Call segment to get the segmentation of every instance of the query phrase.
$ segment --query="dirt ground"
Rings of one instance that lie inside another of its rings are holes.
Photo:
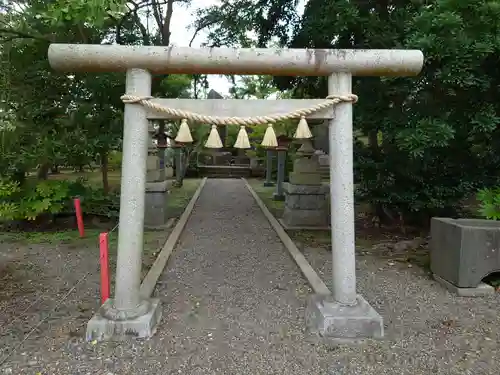
[[[0,370],[15,354],[21,354],[28,364],[34,364],[41,360],[32,351],[25,348],[26,344],[32,342],[43,343],[53,348],[75,340],[79,341],[83,340],[86,324],[100,303],[99,235],[102,231],[109,230],[109,222],[100,229],[91,226],[92,222],[86,222],[85,238],[80,238],[76,229],[67,229],[68,225],[51,228],[43,232],[30,231],[26,232],[9,231],[0,233]],[[201,180],[197,179],[186,180],[182,188],[172,190],[168,203],[171,227],[161,231],[145,231],[144,236],[143,265],[142,274],[143,278],[152,265],[174,226],[177,218],[181,215]],[[115,226],[113,231],[109,232],[109,264],[112,286],[116,265],[117,230]],[[24,343],[22,339],[29,335]]]
[[[378,239],[368,236],[359,241],[357,264],[358,290],[383,317],[386,331],[386,339],[354,347],[328,347],[309,338],[304,330],[304,306],[311,291],[274,232],[237,180],[223,185],[208,183],[160,281],[156,295],[163,301],[164,317],[154,339],[124,343],[94,343],[83,340],[86,324],[100,304],[97,232],[80,242],[60,234],[57,239],[43,242],[40,236],[24,241],[2,239],[0,250],[0,374],[85,375],[167,374],[336,375],[373,374],[410,375],[446,374],[495,375],[500,374],[500,322],[499,317],[500,295],[482,298],[459,298],[451,295],[429,277],[425,264],[425,243],[412,251],[404,238],[396,238],[388,232]],[[325,282],[331,282],[331,254],[328,249],[329,237],[302,232],[294,234],[294,239],[308,260]],[[168,233],[153,231],[146,247],[151,260]],[[387,243],[400,243],[399,247]]]

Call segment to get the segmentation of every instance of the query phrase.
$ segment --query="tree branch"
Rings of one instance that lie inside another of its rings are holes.
[[[8,40],[18,39],[16,38],[23,39],[30,39],[41,40],[51,42],[51,41],[52,40],[47,37],[40,35],[36,35],[30,34],[20,31],[9,29],[4,28],[0,28],[0,33],[11,34],[10,39]]]
[[[213,21],[205,23],[207,24],[199,25],[197,26],[189,43],[189,47],[191,47],[191,46],[199,32],[206,28],[211,26],[218,22],[215,20]]]

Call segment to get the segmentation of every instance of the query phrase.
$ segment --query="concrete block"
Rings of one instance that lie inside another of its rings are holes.
[[[286,198],[286,207],[293,209],[318,210],[326,210],[328,203],[325,194],[319,195],[304,195],[288,194]]]
[[[318,186],[322,184],[322,181],[321,174],[317,173],[311,173],[295,172],[295,171],[289,173],[289,180],[291,184],[300,185],[314,185]]]
[[[476,288],[487,275],[500,270],[500,222],[491,220],[467,219],[432,218],[431,223],[431,239],[430,243],[431,261],[431,271],[437,276],[458,288]]]
[[[435,274],[433,274],[434,279],[440,284],[448,290],[448,291],[461,297],[480,297],[490,295],[494,295],[496,292],[494,287],[490,285],[481,282],[477,287],[469,288],[461,288],[456,286],[444,279]]]
[[[319,165],[316,159],[312,158],[303,157],[299,157],[294,160],[293,167],[293,172],[300,173],[313,173],[317,172]]]
[[[168,199],[168,189],[171,183],[170,181],[161,181],[163,182],[146,183],[145,206],[145,212],[144,223],[145,227],[153,229],[158,227],[162,227],[167,223],[168,217],[167,203]]]
[[[381,339],[384,335],[384,327],[382,318],[361,295],[357,295],[357,304],[353,306],[342,305],[336,302],[332,301],[330,296],[314,295],[309,299],[306,311],[306,323],[309,331],[339,343],[354,343],[362,339]]]
[[[325,227],[329,225],[328,219],[328,215],[326,210],[307,210],[291,209],[285,206],[282,219],[285,225],[289,227],[306,226],[306,227],[313,226],[318,226]]]
[[[264,187],[272,187],[276,184],[274,182],[264,182]]]
[[[113,320],[105,316],[106,309],[113,309],[113,300],[109,298],[87,324],[86,337],[87,341],[97,340],[98,341],[120,341],[129,340],[133,338],[149,338],[153,336],[161,319],[162,313],[161,305],[159,299],[152,299],[147,301],[148,305],[146,313],[132,319],[120,320]]]

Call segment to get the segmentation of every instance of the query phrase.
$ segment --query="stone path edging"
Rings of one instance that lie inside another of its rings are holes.
[[[252,195],[265,216],[281,240],[283,244],[290,254],[296,263],[316,294],[325,295],[330,295],[331,293],[326,285],[312,267],[277,220],[271,213],[257,194],[252,188],[246,179],[242,178],[247,188]]]
[[[207,178],[205,176],[201,182],[177,223],[168,238],[154,263],[141,283],[140,294],[143,298],[149,298],[152,294],[155,288],[157,282],[162,273],[173,250],[190,216],[197,201],[206,182]]]

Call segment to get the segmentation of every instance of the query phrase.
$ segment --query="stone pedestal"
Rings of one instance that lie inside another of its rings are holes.
[[[162,313],[161,302],[157,299],[142,300],[136,311],[128,311],[116,310],[113,299],[108,299],[91,319],[88,323],[86,333],[86,340],[91,341],[95,340],[100,341],[107,341],[111,340],[122,341],[132,338],[138,338],[145,339],[153,336],[161,319]]]
[[[328,203],[327,201],[328,185],[297,185],[290,183],[284,183],[285,201],[285,205],[282,223],[286,228],[293,229],[315,229],[313,228],[322,229],[328,228]]]
[[[284,183],[285,201],[285,207],[282,222],[286,229],[327,229],[329,226],[329,222],[327,194],[329,189],[327,185],[323,185],[317,159],[313,157],[314,150],[311,145],[310,141],[306,139],[297,154],[298,156],[294,163],[294,168],[289,177],[289,183]]]
[[[146,184],[145,214],[144,224],[146,228],[151,230],[158,229],[163,229],[169,219],[167,207],[168,199],[168,190],[171,184],[170,180],[163,180],[165,181],[148,182]]]
[[[356,295],[356,303],[352,305],[345,305],[337,302],[330,296],[314,295],[310,297],[306,310],[306,324],[309,331],[327,338],[331,342],[335,344],[346,344],[368,338],[381,339],[384,335],[384,327],[382,318],[361,295]]]
[[[296,185],[308,185],[314,186],[321,185],[322,181],[320,172],[319,171],[319,165],[316,159],[311,157],[298,157],[294,162],[294,166],[293,170],[289,175],[289,183]]]

